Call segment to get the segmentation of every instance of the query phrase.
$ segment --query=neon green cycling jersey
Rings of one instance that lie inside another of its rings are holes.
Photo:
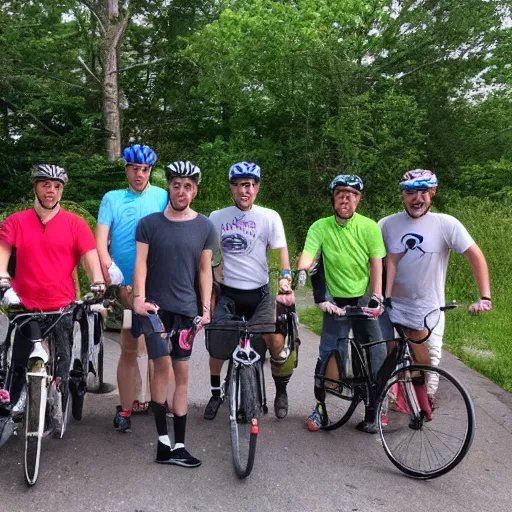
[[[343,227],[337,223],[334,215],[327,218],[320,219],[313,224],[308,231],[304,248],[304,252],[314,258],[320,249],[323,255],[323,261],[327,287],[331,296],[346,298],[363,296],[369,284],[369,270],[368,263],[371,258],[383,258],[386,254],[381,231],[376,222],[359,214],[355,213]]]

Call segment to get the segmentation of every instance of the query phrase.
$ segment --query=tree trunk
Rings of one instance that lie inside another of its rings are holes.
[[[118,65],[118,48],[122,39],[129,17],[128,11],[123,17],[119,15],[118,0],[105,0],[106,21],[105,26],[106,33],[103,48],[104,65],[103,88],[103,108],[105,120],[105,127],[107,134],[107,156],[109,160],[115,160],[121,156],[121,124],[119,104]]]

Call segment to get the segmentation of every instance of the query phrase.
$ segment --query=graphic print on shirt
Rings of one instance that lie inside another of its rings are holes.
[[[401,238],[401,242],[405,249],[404,256],[408,251],[417,250],[423,254],[421,256],[425,255],[426,251],[423,250],[421,246],[425,238],[421,235],[413,233],[407,233]]]
[[[247,254],[251,252],[252,247],[256,238],[256,222],[249,220],[244,220],[245,214],[242,214],[238,217],[235,216],[231,223],[225,223],[221,225],[221,230],[220,235],[222,252],[239,255]]]

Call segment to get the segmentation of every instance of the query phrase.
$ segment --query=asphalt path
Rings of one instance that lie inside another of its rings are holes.
[[[186,445],[190,452],[202,460],[201,468],[191,469],[161,465],[154,463],[156,435],[153,418],[150,414],[135,415],[132,421],[132,433],[122,435],[112,427],[113,412],[118,401],[117,390],[108,394],[87,396],[83,420],[77,423],[71,420],[64,440],[44,438],[39,479],[35,487],[27,488],[23,478],[23,436],[13,436],[0,450],[0,512],[23,511],[54,512],[80,511],[131,512],[197,511],[300,511],[395,512],[406,509],[477,512],[484,511],[512,511],[512,396],[465,366],[446,352],[442,364],[464,382],[474,401],[477,424],[475,439],[469,454],[460,465],[447,475],[431,481],[419,481],[406,477],[389,462],[385,455],[378,435],[362,434],[354,428],[363,415],[360,408],[346,426],[336,431],[311,433],[305,429],[305,419],[313,407],[312,378],[320,339],[305,328],[301,328],[302,344],[299,365],[289,386],[290,410],[286,420],[277,420],[272,412],[261,420],[255,465],[251,476],[242,482],[237,478],[232,468],[227,405],[222,407],[215,421],[205,421],[201,415],[209,396],[208,360],[202,337],[196,340],[191,364],[189,408]],[[106,381],[114,384],[116,365],[120,350],[117,333],[107,333],[105,355]],[[267,381],[269,404],[273,404],[274,388],[270,375]]]

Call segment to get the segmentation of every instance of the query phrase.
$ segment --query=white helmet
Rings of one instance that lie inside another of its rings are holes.
[[[194,180],[198,185],[201,181],[201,173],[200,168],[188,161],[177,161],[171,163],[167,165],[166,170],[166,176],[168,181],[173,177],[190,178]]]

